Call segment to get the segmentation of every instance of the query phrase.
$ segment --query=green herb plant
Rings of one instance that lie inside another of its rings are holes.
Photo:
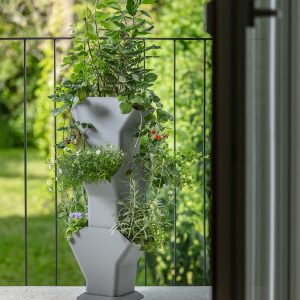
[[[141,180],[140,174],[136,174],[134,170],[130,170],[130,194],[127,199],[119,201],[119,209],[114,228],[121,232],[126,238],[136,245],[140,245],[142,250],[149,252],[155,252],[160,249],[170,240],[169,233],[172,225],[169,219],[169,213],[176,189],[182,188],[191,182],[192,167],[198,157],[194,152],[189,151],[181,153],[171,153],[165,140],[168,136],[159,135],[156,130],[152,129],[147,138],[142,139],[140,153],[133,159],[141,167],[143,175]],[[140,189],[138,181],[144,181],[144,185]]]
[[[111,145],[103,145],[96,147],[88,147],[85,149],[76,151],[65,148],[66,149],[57,159],[58,171],[57,169],[58,176],[58,180],[61,186],[65,188],[69,188],[75,186],[80,186],[86,183],[95,183],[103,181],[110,181],[113,175],[117,172],[123,161],[124,155],[122,152]]]
[[[130,181],[130,196],[125,200],[120,200],[118,204],[120,208],[117,215],[117,220],[113,230],[117,230],[133,243],[141,247],[141,250],[149,252],[154,252],[161,248],[166,242],[168,235],[168,231],[171,225],[169,220],[168,211],[168,205],[157,196],[151,197],[145,202],[142,195],[139,192],[137,179],[131,178]]]
[[[84,191],[82,187],[77,187],[72,190],[71,195],[67,195],[66,189],[63,190],[64,197],[64,201],[60,202],[60,212],[59,217],[63,220],[65,227],[65,234],[64,232],[65,239],[69,241],[71,239],[72,235],[88,225],[87,214],[87,204],[84,195]]]
[[[128,0],[126,9],[122,8],[118,0],[104,0],[97,2],[93,10],[87,8],[84,15],[82,24],[75,26],[72,36],[73,46],[64,58],[62,66],[70,71],[71,75],[69,79],[62,79],[61,83],[57,86],[55,94],[49,97],[59,106],[53,111],[54,117],[62,113],[66,118],[70,113],[70,109],[90,96],[115,96],[119,99],[121,112],[126,114],[135,109],[143,111],[148,111],[165,121],[172,117],[164,111],[157,95],[150,89],[157,77],[153,70],[145,68],[146,61],[154,56],[148,55],[148,51],[161,48],[154,44],[146,46],[145,38],[153,28],[150,15],[145,11],[137,8],[140,1]],[[58,145],[62,149],[70,139],[66,139]],[[60,130],[68,131],[67,127]]]
[[[53,112],[54,116],[62,115],[65,121],[70,120],[68,124],[58,129],[67,135],[56,146],[60,149],[76,148],[70,152],[66,150],[56,162],[61,173],[59,176],[66,187],[77,186],[86,181],[109,180],[121,162],[122,154],[112,151],[100,161],[94,153],[76,157],[77,151],[82,148],[85,143],[85,131],[94,125],[87,123],[81,124],[69,118],[71,109],[88,97],[97,96],[114,96],[118,98],[120,113],[127,114],[134,110],[140,111],[143,117],[135,135],[141,149],[129,165],[139,167],[128,169],[127,173],[130,183],[130,193],[128,197],[119,201],[120,208],[114,228],[118,230],[133,243],[140,245],[143,250],[154,251],[162,247],[165,243],[169,225],[168,213],[176,188],[182,188],[189,181],[188,165],[193,163],[198,156],[191,152],[174,154],[169,148],[167,141],[168,122],[173,121],[172,116],[164,109],[160,99],[151,88],[157,78],[154,70],[146,68],[146,61],[155,57],[148,54],[151,50],[161,48],[154,44],[146,43],[146,38],[151,32],[154,27],[148,12],[140,8],[141,0],[127,0],[126,8],[121,5],[118,0],[96,1],[93,11],[87,8],[83,17],[83,23],[75,26],[72,37],[73,45],[68,54],[64,59],[62,67],[68,69],[71,75],[68,79],[63,79],[56,89],[55,94],[50,97],[58,106]],[[90,172],[92,165],[88,161],[95,159],[101,168],[106,165],[106,159],[114,161],[115,168],[111,166],[102,173],[96,172]],[[139,188],[140,181],[144,182],[143,187]],[[83,174],[77,174],[81,169]],[[147,3],[154,2],[146,0]]]
[[[70,241],[72,234],[87,226],[87,203],[83,187],[83,183],[96,183],[104,181],[110,181],[112,177],[118,170],[123,162],[124,156],[123,152],[110,145],[103,145],[95,147],[89,146],[88,145],[83,149],[72,147],[64,148],[58,157],[56,161],[53,159],[48,162],[50,169],[57,165],[57,178],[54,178],[52,182],[57,181],[58,185],[57,186],[62,195],[62,201],[60,204],[60,216],[63,220],[65,224],[65,238]]]

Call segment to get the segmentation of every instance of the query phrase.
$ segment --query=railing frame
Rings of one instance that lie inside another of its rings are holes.
[[[203,147],[202,149],[204,158],[203,165],[203,200],[203,213],[204,243],[203,241],[204,255],[203,263],[204,269],[204,273],[203,286],[206,282],[207,270],[207,235],[206,220],[207,216],[206,181],[205,173],[206,169],[206,163],[205,158],[206,154],[206,120],[205,116],[207,96],[206,95],[206,75],[207,53],[207,42],[213,39],[209,37],[149,37],[145,38],[135,38],[136,40],[151,41],[173,41],[173,104],[174,108],[173,113],[174,121],[173,125],[174,135],[174,140],[173,149],[175,154],[177,148],[176,139],[176,77],[177,41],[198,41],[203,43],[203,109]],[[41,41],[48,40],[53,41],[53,63],[54,67],[53,74],[53,82],[54,90],[55,92],[57,78],[56,73],[57,68],[56,65],[56,42],[62,40],[72,40],[72,37],[67,37],[63,36],[57,37],[37,37],[0,37],[0,41],[23,41],[23,82],[24,86],[23,95],[24,119],[24,238],[24,259],[25,265],[24,269],[25,281],[25,286],[28,286],[28,210],[27,187],[27,88],[27,62],[26,58],[27,48],[27,41]],[[55,285],[58,286],[58,204],[57,183],[55,180],[54,202],[55,200],[55,256]],[[175,190],[174,203],[174,243],[173,247],[174,255],[173,259],[174,269],[173,285],[176,286],[177,267],[176,266],[176,247],[177,225],[177,196]],[[57,143],[57,135],[56,131],[57,127],[56,117],[54,117],[54,142]],[[147,269],[146,264],[147,254],[145,254],[145,285],[147,285]],[[57,155],[57,151],[55,146],[54,158],[56,161]],[[57,168],[55,165],[55,179],[57,176]],[[56,108],[56,102],[52,108]]]

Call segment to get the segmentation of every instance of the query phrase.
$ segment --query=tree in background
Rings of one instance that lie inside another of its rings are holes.
[[[42,156],[45,157],[49,155],[54,150],[53,129],[53,119],[50,112],[53,108],[53,104],[49,101],[48,96],[53,93],[54,81],[54,41],[46,41],[41,45],[42,49],[43,57],[39,62],[39,66],[43,71],[36,84],[35,97],[36,97],[35,106],[35,117],[33,125],[33,131],[35,144],[39,149]],[[69,28],[74,21],[74,16],[75,4],[74,0],[68,0],[64,1],[52,0],[51,9],[48,13],[49,26],[50,30],[48,36],[70,36],[71,33]],[[65,54],[70,45],[70,41],[61,41],[55,43],[56,59],[57,66],[56,73],[58,79],[60,75],[59,62],[61,61],[61,57]]]
[[[22,145],[23,139],[23,95],[22,46],[22,42],[14,42],[8,41],[1,43],[0,54],[2,58],[0,73],[0,122],[2,130],[0,132],[0,147],[9,147]],[[26,32],[27,35],[36,35],[36,28],[42,28],[46,20],[42,17],[38,17],[40,14],[39,10],[36,10],[33,1],[8,1],[0,0],[1,9],[0,14],[0,36],[14,36],[21,35]],[[30,47],[29,49],[32,54],[28,60],[28,76],[37,79],[42,70],[38,66],[38,58],[40,55],[40,50]],[[32,103],[35,101],[33,96],[35,88],[35,84],[30,81],[27,88],[28,96],[28,113],[29,125],[28,129],[29,135],[29,143],[32,143],[32,120],[33,116]]]
[[[40,36],[46,36],[66,34],[66,30],[73,21],[73,14],[72,10],[73,0],[62,1],[58,0],[18,0],[12,1],[0,0],[1,11],[0,12],[0,36],[10,37],[25,36],[29,37]],[[27,41],[27,120],[28,142],[29,146],[38,146],[43,149],[43,153],[48,152],[45,145],[47,143],[50,129],[48,128],[49,118],[45,119],[42,117],[43,113],[47,114],[47,105],[52,105],[48,103],[47,98],[53,84],[50,79],[51,73],[53,78],[53,64],[51,43],[48,41]],[[1,63],[0,76],[0,126],[5,129],[0,131],[0,147],[14,147],[23,145],[23,41],[1,41],[0,54],[3,59]]]

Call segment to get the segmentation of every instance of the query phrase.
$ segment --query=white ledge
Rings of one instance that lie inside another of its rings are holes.
[[[41,286],[15,287],[11,286],[7,287],[2,286],[0,289],[0,299],[3,300],[69,300],[75,300],[77,296],[85,291],[85,287],[73,287],[67,286],[49,287]],[[146,287],[137,287],[136,290],[144,295],[146,300],[211,300],[212,296],[211,287],[156,287],[148,286]]]

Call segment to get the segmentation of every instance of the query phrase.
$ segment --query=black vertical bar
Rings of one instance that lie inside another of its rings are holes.
[[[246,154],[245,126],[246,114],[245,110],[246,80],[245,76],[246,72],[246,30],[248,18],[248,1],[234,0],[224,0],[222,1],[214,1],[213,12],[213,52],[212,93],[213,97],[212,106],[212,205],[211,213],[212,250],[213,300],[240,300],[245,299],[246,291],[245,226],[245,194]]]
[[[147,286],[147,254],[145,251],[144,256],[144,285]],[[144,71],[146,68],[146,61],[145,56],[146,58],[146,53],[145,49],[146,47],[146,40],[144,39],[143,43],[144,41]]]
[[[25,256],[24,260],[25,264],[25,284],[27,287],[28,283],[28,229],[28,223],[27,216],[28,218],[27,207],[27,72],[26,67],[27,69],[26,55],[27,47],[26,43],[27,41],[25,38],[23,41],[23,102],[24,112],[23,119],[24,117],[23,123],[24,121],[24,133],[23,131],[24,137],[24,239],[25,237],[24,244],[24,252]]]
[[[204,156],[203,163],[203,216],[204,244],[204,266],[203,264],[204,269],[203,284],[205,287],[206,283],[207,268],[206,261],[207,252],[206,239],[206,156],[206,104],[206,42],[204,39],[203,44],[203,76],[203,158]]]
[[[176,154],[176,41],[174,38],[173,43],[173,96],[174,116],[173,114],[174,119],[173,123],[174,137],[174,142],[173,146],[174,150],[174,154]],[[176,247],[177,227],[177,206],[176,208],[177,202],[177,195],[176,188],[175,186],[174,195],[174,250],[173,248],[174,254],[174,286],[176,286],[176,278],[177,274],[176,263]]]
[[[55,164],[55,169],[54,167],[55,177],[54,189],[55,213],[55,284],[57,287],[58,283],[58,211],[57,190],[57,167],[56,163]],[[53,77],[54,83],[54,93],[56,93],[56,39],[54,39],[53,42],[53,54],[54,74],[54,79]],[[56,146],[57,142],[57,123],[56,116],[54,116],[54,156],[55,162],[57,161],[57,150]],[[54,101],[53,105],[55,110],[56,106],[56,101]]]

